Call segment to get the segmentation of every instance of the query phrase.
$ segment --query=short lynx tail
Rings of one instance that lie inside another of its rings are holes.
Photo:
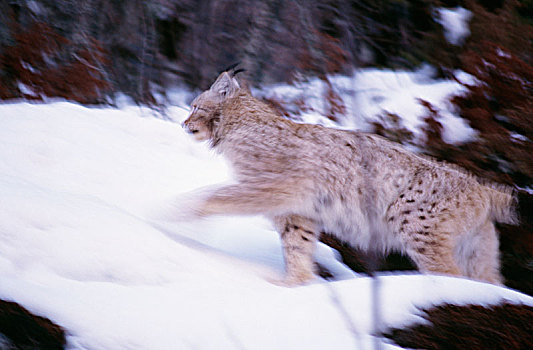
[[[496,222],[515,225],[519,223],[519,218],[517,212],[518,199],[512,188],[501,186],[503,187],[492,188],[491,187],[489,191],[491,200],[491,212],[492,216]]]

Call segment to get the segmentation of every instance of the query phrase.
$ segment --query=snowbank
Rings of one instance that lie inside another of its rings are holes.
[[[340,117],[339,124],[327,119],[327,107],[324,97],[327,93],[328,85],[317,77],[294,85],[280,84],[253,91],[257,95],[282,102],[294,118],[300,118],[304,121],[321,124],[327,126],[366,131],[370,131],[370,122],[381,122],[380,118],[388,113],[398,115],[404,127],[411,131],[417,138],[421,137],[420,127],[428,113],[419,100],[430,101],[442,117],[441,123],[444,125],[443,140],[449,143],[462,143],[473,139],[476,135],[473,129],[468,126],[463,119],[456,115],[453,106],[449,101],[451,96],[464,92],[464,87],[455,81],[434,79],[434,70],[428,66],[424,66],[417,71],[413,72],[372,69],[366,69],[354,72],[353,76],[332,76],[328,77],[333,89],[339,96],[346,109],[346,115]],[[465,73],[457,71],[456,76],[464,83],[473,83],[472,77]],[[302,103],[309,109],[302,113],[300,107]]]
[[[471,11],[461,7],[457,7],[453,9],[439,8],[437,11],[435,20],[443,26],[446,40],[454,45],[461,45],[470,34],[468,23],[472,16]]]

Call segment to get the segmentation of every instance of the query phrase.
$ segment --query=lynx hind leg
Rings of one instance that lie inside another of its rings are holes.
[[[497,232],[492,221],[487,220],[478,230],[467,236],[459,243],[458,250],[458,258],[466,268],[466,274],[468,277],[476,280],[485,281],[495,284],[503,285],[503,278],[500,272],[500,262],[499,241]]]
[[[468,277],[472,279],[490,282],[496,284],[502,284],[502,278],[499,271],[499,261],[498,238],[493,224],[489,221],[479,227],[478,232],[469,232],[465,222],[457,222],[448,217],[437,216],[435,222],[416,222],[416,228],[404,228],[401,232],[406,248],[406,252],[415,263],[422,273],[434,273]],[[404,219],[404,223],[410,219]]]
[[[315,224],[312,220],[296,215],[282,216],[274,218],[274,223],[279,233],[281,238],[286,271],[286,275],[283,281],[283,285],[300,285],[315,278],[313,257],[318,237],[318,232]]]
[[[388,221],[394,221],[395,225],[395,232],[399,235],[404,251],[413,261],[417,266],[420,272],[425,273],[433,273],[460,276],[465,274],[459,265],[454,252],[456,234],[450,226],[445,224],[447,219],[433,215],[429,215],[416,210],[403,210],[400,214],[394,217],[390,216]]]
[[[464,275],[459,265],[458,265],[453,252],[453,246],[449,240],[440,238],[436,235],[431,238],[428,237],[421,232],[414,232],[412,237],[408,240],[406,252],[409,256],[416,264],[420,272],[425,273],[431,273],[451,275],[456,276],[460,276]],[[438,235],[448,235],[448,233],[442,232]]]

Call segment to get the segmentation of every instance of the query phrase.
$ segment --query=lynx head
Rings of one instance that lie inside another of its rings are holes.
[[[188,117],[182,125],[186,131],[194,136],[196,140],[203,141],[211,139],[220,121],[220,113],[218,113],[219,106],[228,99],[234,96],[239,91],[240,87],[239,82],[233,77],[240,71],[223,71],[209,89],[205,91],[193,100],[191,104],[191,111]]]

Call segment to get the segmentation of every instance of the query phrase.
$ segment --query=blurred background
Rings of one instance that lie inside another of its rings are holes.
[[[169,92],[179,86],[192,92],[207,88],[222,69],[238,61],[246,70],[242,77],[255,89],[278,84],[298,85],[310,79],[319,80],[324,87],[322,114],[333,123],[345,123],[348,110],[343,93],[333,81],[333,76],[351,76],[355,71],[368,68],[411,71],[430,66],[433,79],[443,79],[462,84],[462,93],[449,97],[455,113],[476,132],[476,137],[461,143],[446,143],[443,133],[444,127],[440,109],[422,98],[419,102],[425,111],[420,138],[405,128],[395,113],[385,113],[371,123],[368,129],[419,151],[462,166],[485,180],[513,185],[519,193],[522,226],[500,226],[505,276],[509,285],[533,295],[533,191],[533,0],[476,0],[454,1],[424,0],[369,0],[355,1],[333,0],[150,0],[1,0],[0,5],[0,100],[45,100],[58,97],[88,105],[116,105],[118,97],[125,96],[138,104],[147,105],[164,114],[165,106],[171,103]],[[283,98],[264,94],[263,98],[285,116],[295,118],[308,107],[303,100],[286,102]],[[469,83],[457,77],[458,73],[469,73]]]
[[[447,76],[457,67],[475,75],[479,56],[490,60],[495,47],[513,56],[513,72],[522,76],[527,75],[532,58],[531,42],[533,1],[480,0],[476,1],[398,0],[351,1],[329,0],[256,0],[114,0],[5,0],[0,3],[0,26],[1,98],[28,97],[16,82],[20,82],[48,96],[62,96],[85,103],[108,103],[117,92],[122,92],[143,103],[155,103],[152,95],[180,82],[194,88],[206,89],[221,69],[239,60],[248,71],[247,79],[254,85],[292,81],[301,75],[322,76],[329,73],[346,73],[357,67],[414,68],[425,62],[435,65],[442,76]],[[444,29],[439,20],[439,8],[465,7],[469,12],[469,35],[459,42],[446,41]]]

